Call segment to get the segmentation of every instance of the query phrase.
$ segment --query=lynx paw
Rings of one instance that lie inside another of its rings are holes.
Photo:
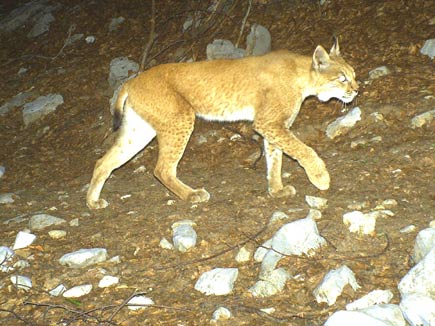
[[[289,185],[285,185],[281,190],[275,191],[269,190],[269,194],[273,197],[275,198],[292,197],[296,194],[296,190],[293,186]]]
[[[193,191],[193,193],[189,195],[188,200],[189,201],[193,203],[206,202],[209,200],[210,196],[210,194],[204,189],[198,189]]]
[[[91,209],[100,209],[105,208],[109,205],[107,201],[103,199],[100,199],[96,201],[89,201],[87,202],[87,206]]]
[[[329,189],[330,183],[330,178],[329,174],[325,169],[324,171],[316,172],[318,173],[308,175],[308,177],[311,183],[320,190],[325,190]]]

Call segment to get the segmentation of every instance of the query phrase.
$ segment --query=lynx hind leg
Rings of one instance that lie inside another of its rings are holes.
[[[192,202],[205,202],[209,200],[210,196],[208,192],[204,189],[193,189],[181,181],[177,177],[177,166],[184,153],[185,148],[193,130],[195,117],[194,113],[189,110],[179,110],[170,130],[159,132],[158,136],[159,148],[159,155],[157,164],[155,170],[155,176],[171,191],[181,199]]]
[[[296,192],[295,188],[291,185],[283,186],[281,174],[282,170],[282,151],[276,146],[270,143],[264,138],[264,147],[266,159],[267,169],[268,191],[271,196],[278,198],[295,196]]]
[[[100,194],[105,182],[113,170],[121,166],[131,159],[134,155],[144,148],[156,135],[156,131],[132,109],[127,107],[124,112],[123,121],[116,140],[114,144],[102,158],[97,161],[87,194],[87,204],[90,209],[98,209],[107,207],[108,203],[104,199],[100,199]]]

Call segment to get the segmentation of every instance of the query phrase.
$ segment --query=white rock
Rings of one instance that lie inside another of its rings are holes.
[[[435,220],[433,220],[429,223],[429,227],[431,228],[434,228],[435,230]]]
[[[333,122],[328,125],[326,130],[326,134],[328,138],[332,139],[340,135],[344,134],[352,128],[357,122],[361,120],[361,111],[359,107],[355,107],[349,111],[346,115],[338,118]]]
[[[20,259],[22,260],[19,260],[13,264],[13,268],[16,269],[22,269],[30,267],[30,263],[26,260]]]
[[[174,247],[166,238],[162,238],[159,244],[159,245],[161,248],[170,250],[174,249]]]
[[[389,290],[374,290],[369,293],[361,298],[353,302],[346,305],[346,310],[358,310],[362,309],[378,304],[386,304],[390,302],[393,297],[393,293]]]
[[[429,56],[432,60],[433,59],[435,58],[435,39],[430,39],[426,40],[423,46],[420,51],[421,54]]]
[[[109,32],[111,32],[116,31],[121,24],[125,21],[125,18],[121,16],[119,17],[113,18],[110,23],[109,28]]]
[[[103,288],[109,287],[111,286],[119,283],[119,278],[117,277],[112,276],[108,275],[105,275],[99,282],[98,287]]]
[[[241,263],[249,261],[251,256],[251,252],[244,247],[241,247],[236,256],[235,259],[238,263]]]
[[[247,55],[252,55],[254,56],[263,55],[271,51],[271,37],[270,33],[264,26],[257,24],[253,24],[251,27],[251,31],[247,37],[246,52]]]
[[[406,326],[406,323],[401,313],[400,308],[396,305],[386,304],[388,305],[376,305],[362,310],[350,311],[337,311],[328,319],[324,326],[350,326],[348,325],[357,326]]]
[[[46,96],[40,96],[35,100],[29,103],[25,104],[22,111],[23,115],[24,125],[27,126],[31,123],[39,119],[43,116],[55,111],[59,105],[64,103],[63,97],[58,94],[49,94]]]
[[[419,294],[430,297],[435,300],[435,247],[428,252],[420,262],[416,265],[403,277],[398,286],[400,292],[403,297],[410,294]]]
[[[264,258],[265,255],[267,254],[271,247],[272,243],[272,238],[261,244],[263,245],[259,247],[254,254],[254,260],[257,262],[262,262]]]
[[[66,290],[66,286],[65,288],[64,284],[60,284],[53,289],[49,291],[49,294],[52,296],[59,296],[63,294]]]
[[[94,43],[96,39],[95,36],[90,35],[85,38],[85,42],[88,44],[90,44]]]
[[[69,223],[70,226],[75,227],[79,226],[79,219],[77,218],[73,218],[75,219],[72,219]]]
[[[26,290],[27,291],[32,288],[32,283],[30,279],[31,278],[25,277],[27,276],[14,275],[9,278],[14,286],[20,289]]]
[[[335,270],[328,272],[322,281],[318,286],[313,292],[314,295],[318,303],[325,302],[330,306],[336,302],[337,297],[341,295],[343,289],[346,285],[350,285],[355,291],[360,288],[355,278],[354,273],[345,265]]]
[[[16,95],[7,102],[0,107],[0,116],[2,116],[6,114],[11,110],[16,107],[20,107],[24,105],[29,98],[35,94],[32,92],[20,92],[20,93]]]
[[[65,237],[67,233],[65,232],[67,231],[61,230],[52,230],[48,232],[48,235],[53,239],[60,239]]]
[[[45,33],[49,31],[49,27],[51,23],[55,20],[54,16],[50,13],[46,13],[44,14],[39,16],[35,24],[31,30],[27,35],[27,37],[31,38],[36,37]]]
[[[193,221],[189,220],[184,220],[176,222],[172,225],[173,235],[173,242],[174,246],[177,250],[181,252],[185,252],[196,245],[197,235],[195,231],[192,226],[197,225]]]
[[[54,225],[58,225],[62,224],[66,222],[64,219],[55,217],[55,216],[50,215],[46,214],[38,214],[32,216],[29,221],[29,228],[32,230],[41,230],[47,227]]]
[[[327,206],[327,199],[319,197],[311,196],[307,196],[309,195],[305,196],[305,200],[310,207],[311,208],[316,209],[321,211],[325,209]]]
[[[354,211],[343,214],[343,223],[348,227],[350,232],[355,233],[367,235],[374,235],[375,233],[376,220],[377,216],[373,215],[365,214],[359,211]]]
[[[405,227],[404,227],[401,229],[400,230],[401,233],[410,233],[415,231],[416,230],[416,226],[414,225],[409,225]]]
[[[230,293],[233,289],[234,283],[238,276],[238,268],[216,268],[212,270],[204,273],[203,273],[198,280],[195,285],[196,290],[207,295],[226,295]]]
[[[129,73],[131,70],[134,74],[139,71],[139,64],[131,60],[126,57],[119,57],[112,60],[110,64],[110,71],[108,81],[111,88],[114,89],[118,88],[119,86],[129,78]]]
[[[369,72],[369,80],[373,80],[387,75],[390,74],[390,70],[385,66],[381,66],[374,69]]]
[[[240,58],[245,55],[245,50],[237,48],[234,45],[231,41],[222,39],[215,39],[212,44],[208,44],[206,50],[207,60],[224,59],[231,59]]]
[[[254,297],[269,297],[278,293],[282,292],[288,279],[292,277],[284,268],[279,268],[270,272],[264,273],[260,276],[261,279],[252,286],[249,290]]]
[[[418,115],[411,119],[411,128],[416,129],[414,128],[419,128],[428,123],[432,121],[435,117],[435,110],[432,110]]]
[[[310,210],[310,212],[306,218],[294,221],[286,224],[279,229],[271,239],[264,243],[262,247],[270,248],[264,256],[262,260],[261,274],[273,271],[281,258],[285,255],[300,255],[305,254],[309,256],[313,255],[315,250],[326,244],[325,239],[319,235],[316,223],[313,217],[317,217],[320,212],[316,210]],[[264,248],[259,248],[260,252],[264,254]],[[256,253],[257,258],[262,255]]]
[[[59,260],[60,265],[67,265],[74,268],[86,267],[95,264],[106,261],[107,257],[107,250],[103,248],[94,248],[90,249],[81,249],[77,251],[63,255]]]
[[[435,229],[433,228],[427,228],[422,230],[418,233],[418,234],[415,241],[413,254],[412,256],[414,263],[417,263],[421,261],[432,248],[435,248]]]
[[[14,202],[15,201],[14,199],[15,195],[12,193],[2,193],[4,194],[0,194],[0,204],[9,204]]]
[[[6,169],[5,168],[5,167],[0,165],[0,178],[2,178],[4,174]]]
[[[76,298],[81,297],[90,293],[93,287],[92,284],[83,284],[85,285],[81,285],[73,287],[62,293],[63,297],[68,298]]]
[[[19,231],[16,237],[13,248],[11,249],[15,250],[25,248],[32,244],[35,239],[36,239],[36,235],[29,233],[21,231]]]
[[[214,311],[210,322],[213,324],[220,320],[227,320],[231,318],[231,313],[227,308],[223,307],[220,307]]]
[[[410,294],[402,297],[400,304],[401,309],[405,318],[411,326],[435,326],[435,300],[429,297],[423,295],[417,294]]]
[[[9,266],[10,263],[12,259],[15,255],[14,251],[8,247],[2,246],[0,246],[0,271],[5,272],[11,271],[13,268]]]
[[[269,221],[269,225],[274,224],[274,223],[289,219],[289,216],[283,212],[281,211],[274,211]]]
[[[155,304],[153,300],[150,298],[142,295],[138,295],[129,300],[127,304],[129,310],[136,310],[148,308],[145,306],[153,305]]]

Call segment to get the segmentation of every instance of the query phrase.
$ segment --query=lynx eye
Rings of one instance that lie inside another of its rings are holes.
[[[343,74],[341,74],[338,79],[339,81],[343,83],[347,81],[347,79],[345,75]]]

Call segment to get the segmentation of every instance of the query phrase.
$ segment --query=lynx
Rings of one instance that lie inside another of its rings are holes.
[[[351,102],[357,94],[358,86],[353,68],[340,56],[339,44],[336,39],[329,53],[321,45],[317,46],[312,56],[305,56],[282,50],[259,56],[230,60],[221,60],[187,63],[164,64],[151,68],[125,83],[119,93],[114,109],[114,130],[120,129],[114,144],[102,158],[97,161],[87,195],[87,205],[92,209],[104,208],[109,204],[99,197],[103,186],[112,171],[123,165],[157,136],[159,151],[158,159],[154,174],[168,189],[181,199],[193,202],[207,202],[211,196],[204,188],[193,189],[177,178],[177,167],[193,130],[195,117],[216,121],[252,121],[254,130],[263,137],[267,169],[268,191],[272,197],[294,196],[295,188],[289,185],[284,186],[281,178],[282,152],[296,160],[304,168],[310,182],[320,190],[327,190],[330,185],[330,177],[323,161],[314,150],[303,143],[289,130],[295,119],[305,98],[315,95],[322,102],[335,98],[345,103]]]

